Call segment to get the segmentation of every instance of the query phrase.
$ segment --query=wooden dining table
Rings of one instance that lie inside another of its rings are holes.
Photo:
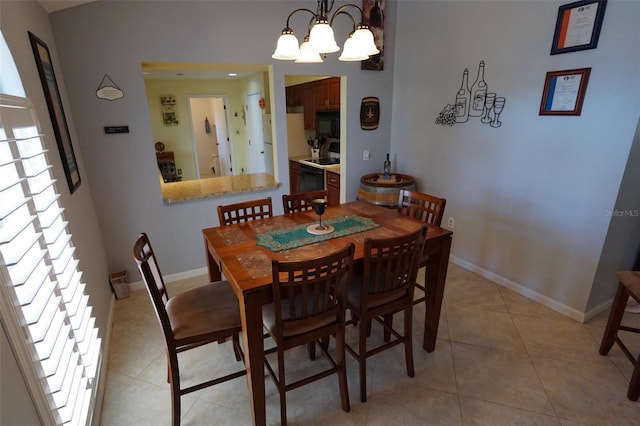
[[[338,220],[345,216],[355,216],[371,220],[376,224],[375,228],[329,239],[295,247],[274,251],[257,243],[260,234],[277,232],[299,225],[316,223],[319,219],[313,211],[296,213],[231,225],[202,229],[210,281],[216,281],[223,278],[228,280],[238,299],[242,321],[245,360],[253,424],[266,425],[263,327],[262,322],[262,306],[272,302],[272,287],[271,260],[302,260],[319,257],[343,247],[350,242],[355,244],[354,262],[363,262],[364,238],[382,238],[400,235],[417,230],[423,223],[417,220],[400,214],[395,210],[361,201],[357,201],[326,208],[322,221]],[[423,349],[431,353],[435,347],[453,232],[429,224],[425,244],[424,255],[427,259],[426,276],[426,308]]]

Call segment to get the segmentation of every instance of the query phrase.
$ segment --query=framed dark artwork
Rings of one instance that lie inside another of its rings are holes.
[[[597,47],[599,36],[603,21],[607,2],[607,0],[582,0],[576,2],[560,6],[559,8],[551,52],[551,55],[566,53],[583,50],[594,49]]]
[[[361,61],[361,70],[375,70],[382,71],[384,67],[384,23],[386,12],[386,0],[363,0],[362,4],[363,14],[363,20],[366,25],[368,25],[374,36],[374,42],[380,53],[372,56],[368,59]]]
[[[360,111],[360,117],[361,129],[366,130],[374,130],[378,128],[380,111],[379,103],[379,99],[376,97],[367,97],[362,99]]]
[[[576,116],[580,116],[591,69],[591,68],[576,69],[560,71],[548,72],[546,76],[540,108],[539,115],[555,115]]]
[[[70,193],[72,193],[81,185],[81,180],[67,124],[55,75],[49,51],[47,45],[30,31],[29,36],[50,116],[51,121],[62,162]]]

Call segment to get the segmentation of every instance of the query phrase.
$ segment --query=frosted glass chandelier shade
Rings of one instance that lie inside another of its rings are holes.
[[[308,36],[305,39],[301,45],[300,48],[298,57],[295,60],[296,63],[319,63],[324,62],[319,53],[309,48]]]
[[[277,46],[275,51],[272,56],[272,58],[282,60],[294,60],[298,58],[300,51],[299,47],[299,43],[296,37],[291,30],[287,28],[282,33],[277,42]]]
[[[357,46],[355,46],[351,35],[345,42],[343,50],[341,55],[338,59],[341,61],[360,61],[368,59],[369,57],[368,55],[357,51]]]
[[[318,20],[311,30],[309,37],[309,47],[313,50],[319,53],[332,53],[340,50],[340,47],[336,43],[333,30],[326,20]]]
[[[365,26],[360,25],[351,38],[353,39],[357,47],[356,46],[357,51],[369,55],[375,55],[380,53],[375,44],[373,34],[369,28]]]

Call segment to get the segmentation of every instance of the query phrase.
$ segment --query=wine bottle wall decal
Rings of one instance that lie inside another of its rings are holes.
[[[471,106],[469,110],[469,116],[474,117],[478,117],[483,115],[484,107],[484,103],[485,97],[487,93],[487,85],[484,77],[485,63],[481,59],[478,70],[478,74],[476,80],[473,84],[470,89],[471,93]]]
[[[469,71],[466,67],[462,74],[462,82],[460,88],[456,93],[454,103],[446,105],[439,114],[435,121],[436,124],[452,126],[456,124],[466,123],[471,118],[479,117],[479,121],[484,124],[488,124],[495,128],[499,127],[503,124],[499,119],[505,105],[506,101],[505,97],[499,96],[494,92],[489,92],[490,87],[485,79],[485,62],[481,60],[478,67],[477,76],[473,83],[469,86]]]

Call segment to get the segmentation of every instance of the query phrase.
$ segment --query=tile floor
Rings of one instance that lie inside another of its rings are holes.
[[[415,378],[406,376],[402,346],[398,346],[368,359],[368,403],[360,403],[356,360],[347,354],[351,406],[351,413],[341,411],[336,375],[288,393],[288,420],[291,425],[561,425],[640,425],[640,402],[631,402],[625,397],[632,366],[616,345],[606,358],[598,354],[599,343],[607,320],[608,311],[586,324],[580,324],[451,263],[449,270],[436,350],[432,353],[421,351],[424,305],[414,309],[414,344]],[[170,425],[170,391],[166,381],[166,361],[161,332],[145,290],[132,292],[128,299],[117,300],[101,425]],[[240,378],[183,397],[182,425],[251,425],[246,379]],[[238,368],[229,343],[205,346],[181,355],[183,384],[193,383],[192,379]],[[289,356],[290,374],[306,374],[324,360],[309,361],[304,350],[294,351]],[[273,382],[267,377],[267,416],[269,424],[279,424],[279,401]],[[202,281],[203,277],[168,284],[169,292],[178,292]],[[625,323],[640,327],[640,314],[626,314]],[[637,355],[640,350],[640,335],[630,335],[632,351]],[[348,327],[348,340],[353,344],[357,338],[355,327]],[[382,331],[374,326],[371,339],[380,339]]]

